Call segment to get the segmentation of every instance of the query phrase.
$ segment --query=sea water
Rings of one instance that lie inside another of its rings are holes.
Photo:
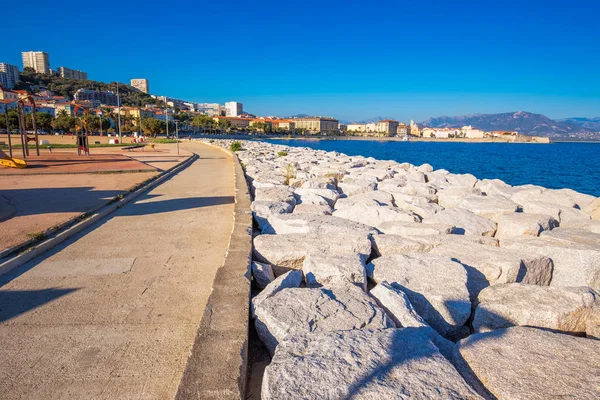
[[[444,169],[457,174],[470,173],[480,179],[500,179],[511,185],[532,184],[554,189],[567,188],[600,197],[600,143],[563,143],[541,144],[519,143],[476,143],[454,142],[406,142],[367,140],[295,140],[267,140],[272,143],[330,151],[335,151],[349,155],[359,155],[384,160],[392,160],[419,165],[427,162],[436,169]]]

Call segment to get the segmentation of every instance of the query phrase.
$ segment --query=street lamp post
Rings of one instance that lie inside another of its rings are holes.
[[[122,143],[121,124],[120,113],[120,107],[119,88],[119,82],[117,82],[117,96],[118,120],[118,129],[119,139],[119,143]]]
[[[176,130],[177,149],[177,153],[179,156],[179,140],[178,129],[178,125],[179,121],[177,120],[175,120]]]
[[[168,105],[166,102],[166,98],[165,101],[165,111],[166,133],[166,137],[168,140],[169,136],[169,127],[168,110]]]

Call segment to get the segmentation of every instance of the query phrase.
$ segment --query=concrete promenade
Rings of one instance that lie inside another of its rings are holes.
[[[223,264],[233,225],[234,195],[233,164],[230,155],[206,145],[186,144],[186,148],[199,154],[200,158],[184,170],[87,230],[0,278],[0,391],[2,399],[169,399],[175,397],[208,298],[216,271]]]

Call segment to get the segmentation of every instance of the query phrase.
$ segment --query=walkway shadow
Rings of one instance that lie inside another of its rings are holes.
[[[16,291],[0,290],[0,323],[9,320],[43,305],[51,302],[61,297],[80,289],[77,288],[59,289],[51,288],[50,289],[34,290]]]
[[[227,204],[231,204],[235,202],[234,196],[216,196],[214,197],[196,197],[172,199],[158,201],[138,202],[131,204],[120,210],[116,216],[136,216],[156,214],[177,211]]]

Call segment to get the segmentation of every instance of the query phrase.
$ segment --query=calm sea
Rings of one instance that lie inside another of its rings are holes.
[[[270,140],[271,143],[330,151],[336,151],[350,155],[358,155],[385,160],[393,160],[418,165],[429,163],[436,169],[445,169],[454,173],[471,173],[480,179],[487,178],[498,178],[512,185],[533,184],[551,188],[570,188],[580,192],[600,197],[600,143],[509,144],[505,143],[457,143],[421,142],[394,142],[351,140]]]

